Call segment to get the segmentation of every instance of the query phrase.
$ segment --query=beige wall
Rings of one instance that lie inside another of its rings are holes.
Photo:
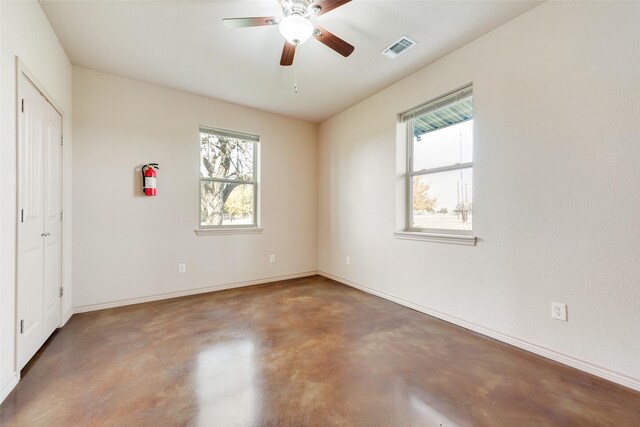
[[[72,135],[71,122],[72,112],[71,65],[48,21],[37,2],[33,1],[12,2],[0,1],[0,50],[1,54],[0,81],[0,136],[1,140],[0,151],[0,402],[15,384],[18,374],[15,370],[15,289],[16,211],[16,55],[63,111],[65,144],[64,153],[64,202],[66,217],[63,227],[63,283],[67,292],[63,300],[63,314],[65,319],[71,315],[71,167]]]
[[[83,310],[193,291],[317,271],[317,125],[86,69],[73,67],[74,130],[74,213],[74,309]],[[199,236],[194,234],[199,218],[199,124],[260,135],[261,139],[260,181],[262,234]],[[139,196],[139,166],[150,162],[159,162],[158,197]],[[186,274],[178,274],[178,263],[186,263]],[[277,263],[269,263],[270,254],[276,254]]]
[[[640,118],[640,2],[548,2],[321,124],[319,142],[319,271],[464,326],[636,388],[640,388],[640,255],[638,210],[640,206]],[[404,163],[395,115],[470,82],[474,84],[475,128],[474,175],[474,231],[480,242],[474,247],[394,239],[394,232],[403,219],[401,174]],[[550,301],[568,303],[569,323],[550,319]]]
[[[71,248],[73,243],[73,308],[84,310],[319,271],[328,275],[456,323],[635,388],[640,388],[639,265],[639,193],[640,135],[639,29],[640,3],[546,3],[329,120],[317,125],[81,68],[72,68],[37,2],[0,2],[1,92],[0,213],[0,401],[17,379],[14,369],[15,297],[15,54],[20,58],[65,111],[65,313],[71,309]],[[474,229],[480,241],[476,248],[394,239],[403,215],[401,174],[404,163],[396,114],[471,81],[475,85]],[[193,233],[198,221],[198,128],[200,124],[259,134],[262,138],[261,183],[262,234],[198,237]],[[160,162],[158,198],[139,197],[137,167],[150,161]],[[550,320],[551,300],[569,304],[569,323]],[[73,99],[73,185],[71,181],[71,126]],[[73,242],[71,238],[71,189],[74,193]],[[187,263],[187,272],[179,276],[176,264]],[[269,254],[277,254],[277,263],[269,264]]]

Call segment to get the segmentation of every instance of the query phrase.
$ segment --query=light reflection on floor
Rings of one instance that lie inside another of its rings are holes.
[[[436,410],[433,406],[422,400],[415,394],[411,393],[409,396],[409,406],[411,410],[411,417],[415,424],[416,425],[429,425],[447,427],[459,427],[456,423],[451,420],[445,415]]]
[[[256,418],[260,412],[260,387],[256,379],[258,370],[256,364],[255,346],[252,340],[245,338],[230,341],[214,345],[201,352],[198,356],[195,376],[198,405],[198,412],[197,425],[202,427],[209,426],[244,426],[256,424]]]

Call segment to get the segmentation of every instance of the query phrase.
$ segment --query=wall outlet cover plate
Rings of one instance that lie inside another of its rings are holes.
[[[551,304],[551,318],[563,321],[567,321],[567,305],[563,303],[553,302]]]

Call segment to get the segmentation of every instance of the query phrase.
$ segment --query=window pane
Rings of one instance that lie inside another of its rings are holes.
[[[469,120],[461,123],[423,134],[419,136],[414,136],[413,143],[413,171],[417,171],[462,163],[472,162],[473,140],[473,120]]]
[[[472,167],[460,170],[435,173],[413,177],[412,188],[412,199],[411,228],[458,230],[472,231]]]
[[[253,181],[254,142],[240,139],[200,132],[201,145],[200,166],[200,175],[203,177],[233,179]]]
[[[254,184],[243,184],[205,181],[201,183],[201,226],[232,225],[254,225]]]

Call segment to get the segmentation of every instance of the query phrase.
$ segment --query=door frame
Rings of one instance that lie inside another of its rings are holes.
[[[61,116],[62,120],[61,129],[62,142],[60,161],[61,172],[60,193],[60,201],[63,214],[65,212],[65,184],[66,178],[64,157],[65,149],[64,138],[65,132],[66,116],[61,106],[20,59],[17,55],[14,60],[16,65],[15,84],[15,114],[16,172],[16,226],[15,249],[15,289],[14,312],[15,316],[14,323],[14,369],[20,379],[20,373],[17,369],[18,363],[18,346],[20,313],[18,312],[19,278],[18,270],[19,264],[20,214],[19,194],[21,184],[20,179],[19,151],[20,147],[20,120],[21,106],[20,79],[22,74]],[[65,223],[64,216],[61,225],[61,230],[60,285],[64,290],[66,286],[64,280],[65,275],[64,266],[65,257],[64,253],[65,245]],[[62,327],[68,319],[64,319],[63,299],[61,296],[58,328]]]

